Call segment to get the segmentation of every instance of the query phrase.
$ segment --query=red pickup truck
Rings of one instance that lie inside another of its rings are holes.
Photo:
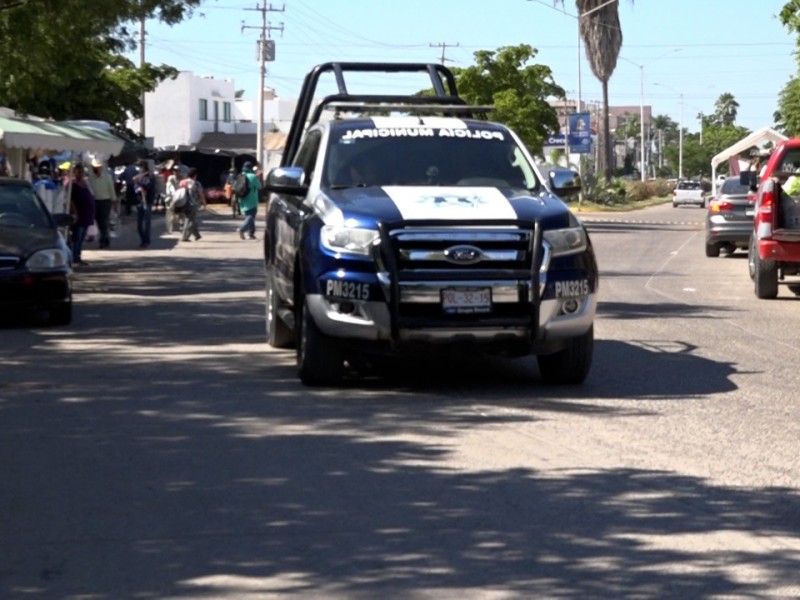
[[[768,299],[777,298],[780,281],[794,294],[800,296],[800,185],[794,186],[794,178],[800,177],[800,139],[789,139],[779,143],[772,152],[761,173],[750,171],[742,173],[741,178],[756,194],[754,226],[749,248],[748,264],[751,278],[754,282],[755,293],[758,298]]]

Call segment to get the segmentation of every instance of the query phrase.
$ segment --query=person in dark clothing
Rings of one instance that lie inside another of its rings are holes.
[[[151,242],[151,229],[152,211],[155,200],[155,183],[147,161],[143,160],[139,162],[139,171],[133,178],[133,186],[135,195],[137,202],[137,227],[140,240],[139,248],[147,248]]]
[[[86,262],[82,260],[82,247],[89,227],[94,223],[96,215],[95,198],[86,180],[84,165],[78,162],[73,168],[73,175],[70,184],[70,213],[75,216],[75,221],[71,228],[71,242],[73,258],[73,266],[88,266]]]
[[[119,176],[118,180],[124,188],[124,197],[123,202],[125,215],[131,215],[133,207],[136,205],[136,200],[134,188],[133,178],[138,172],[135,165],[131,164],[126,167]]]

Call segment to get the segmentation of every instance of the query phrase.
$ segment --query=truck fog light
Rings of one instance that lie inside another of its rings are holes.
[[[580,302],[575,299],[567,299],[562,302],[561,310],[562,314],[574,314],[579,310],[580,306]]]
[[[342,302],[338,305],[338,311],[342,314],[352,314],[355,310],[355,305],[351,302],[346,301]]]

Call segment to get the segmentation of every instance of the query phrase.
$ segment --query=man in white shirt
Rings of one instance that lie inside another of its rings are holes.
[[[107,248],[110,244],[109,225],[112,208],[117,203],[117,196],[113,178],[111,174],[100,159],[94,158],[91,162],[91,169],[87,174],[87,181],[96,199],[96,218],[99,235],[99,248]]]

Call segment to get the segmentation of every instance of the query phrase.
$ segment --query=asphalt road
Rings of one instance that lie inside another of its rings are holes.
[[[541,384],[533,359],[442,358],[438,364],[400,363],[393,377],[349,381],[337,389],[304,389],[296,379],[291,352],[270,350],[264,343],[261,243],[238,240],[235,220],[225,213],[205,215],[202,241],[179,244],[177,234],[163,235],[148,250],[138,250],[130,218],[109,251],[85,250],[90,266],[76,275],[75,321],[66,329],[11,322],[0,327],[0,598],[46,599],[459,598],[800,598],[800,482],[798,414],[800,301],[783,288],[775,301],[756,300],[742,254],[710,260],[703,255],[702,210],[666,205],[624,215],[582,215],[590,227],[602,271],[594,368],[581,388]]]

